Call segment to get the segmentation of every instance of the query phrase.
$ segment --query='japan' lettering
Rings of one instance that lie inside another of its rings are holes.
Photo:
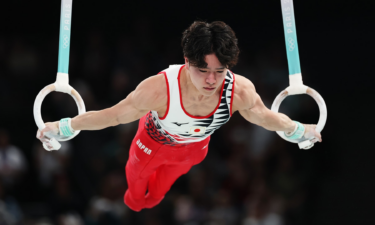
[[[143,150],[143,152],[149,155],[151,154],[152,150],[148,148],[143,144],[141,142],[139,138],[136,143],[138,147],[142,150]]]

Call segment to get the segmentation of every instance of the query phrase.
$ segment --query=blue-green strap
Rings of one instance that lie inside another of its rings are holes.
[[[285,136],[289,139],[296,140],[294,139],[299,139],[303,137],[305,132],[305,128],[304,125],[299,122],[295,121],[292,122],[295,122],[297,127],[296,128],[291,134],[288,134],[284,132]]]
[[[68,74],[69,66],[70,41],[71,27],[72,4],[72,0],[62,0],[61,3],[61,7],[60,28],[59,49],[58,64],[58,72]]]
[[[68,137],[73,135],[74,133],[74,131],[71,126],[71,118],[64,118],[59,121],[59,127],[60,135],[62,135]]]
[[[289,74],[292,75],[301,73],[300,62],[298,48],[296,30],[294,13],[293,0],[281,0],[283,20],[284,26],[285,39],[287,55],[288,60]]]

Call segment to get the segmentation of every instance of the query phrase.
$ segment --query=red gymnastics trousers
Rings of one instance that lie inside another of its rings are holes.
[[[129,158],[125,168],[128,185],[128,189],[125,194],[124,199],[125,204],[131,209],[135,211],[139,211],[144,208],[151,208],[159,204],[178,177],[188,172],[192,166],[202,162],[207,154],[210,137],[200,142],[193,142],[184,146],[176,146],[164,145],[152,139],[147,132],[145,128],[145,116],[140,119],[137,133],[132,142],[129,153]]]

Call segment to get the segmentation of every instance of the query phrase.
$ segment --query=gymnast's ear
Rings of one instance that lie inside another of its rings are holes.
[[[184,57],[185,61],[185,65],[188,70],[189,68],[189,61],[187,57]]]

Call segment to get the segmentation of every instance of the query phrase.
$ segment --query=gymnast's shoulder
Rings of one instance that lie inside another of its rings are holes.
[[[245,77],[234,73],[235,79],[233,94],[233,100],[232,113],[233,113],[238,110],[248,109],[253,107],[258,96],[256,92],[254,84],[248,79]]]
[[[168,101],[168,91],[167,87],[166,80],[163,74],[158,74],[149,77],[142,81],[136,88],[133,93],[133,99],[137,101],[140,104],[149,105],[153,106],[153,108],[166,105]]]

